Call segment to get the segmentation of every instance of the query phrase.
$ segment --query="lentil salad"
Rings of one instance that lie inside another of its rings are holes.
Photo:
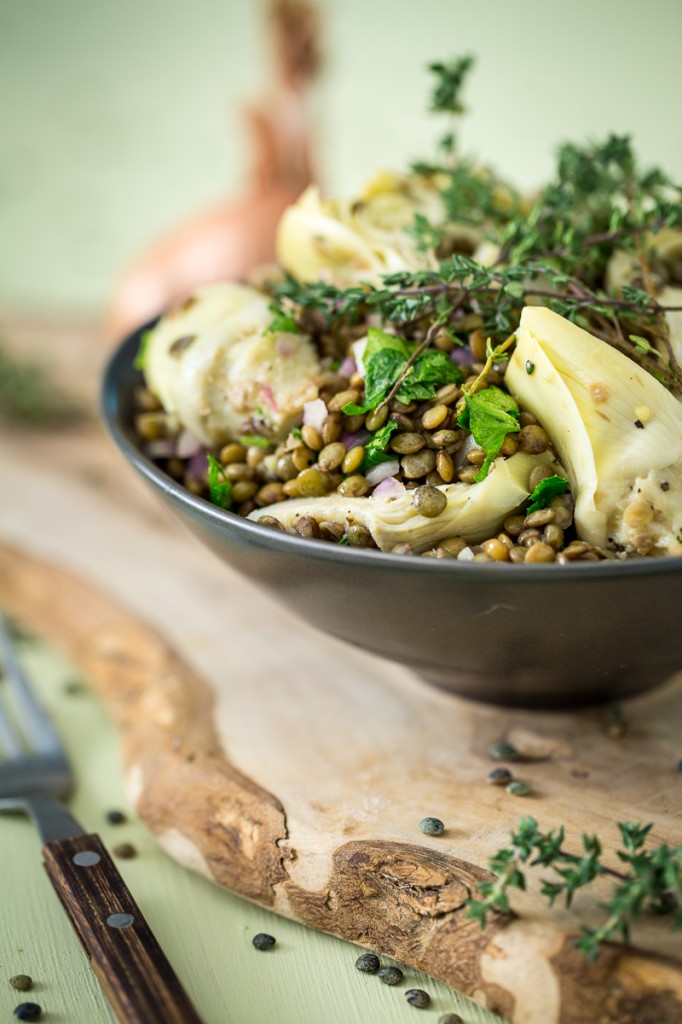
[[[628,140],[612,136],[603,144],[560,149],[556,179],[535,197],[521,197],[495,174],[450,153],[447,165],[417,165],[407,174],[378,173],[353,200],[324,200],[311,188],[282,216],[278,238],[279,267],[263,269],[249,285],[228,283],[203,288],[146,334],[140,355],[146,386],[138,390],[135,426],[147,453],[192,492],[266,527],[325,542],[439,559],[537,564],[682,554],[682,229],[682,191],[659,172],[639,172]],[[435,65],[442,79],[452,70],[460,88],[462,66]]]

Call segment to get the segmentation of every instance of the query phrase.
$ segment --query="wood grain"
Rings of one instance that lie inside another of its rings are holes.
[[[139,814],[163,842],[171,829],[180,832],[198,858],[193,863],[223,885],[281,913],[398,958],[450,984],[511,1021],[527,1024],[626,1024],[645,1021],[676,1024],[682,1011],[682,974],[678,950],[658,923],[637,936],[650,951],[609,946],[591,970],[572,947],[571,922],[542,916],[533,897],[512,922],[500,921],[484,932],[464,916],[462,904],[479,879],[486,877],[484,827],[494,821],[493,807],[508,820],[515,814],[492,788],[473,787],[481,806],[464,802],[458,777],[447,780],[455,793],[448,818],[464,836],[478,821],[478,842],[398,841],[379,836],[378,822],[363,812],[359,779],[369,767],[361,747],[348,760],[354,767],[347,779],[337,779],[335,807],[315,806],[321,832],[293,830],[286,804],[312,767],[311,754],[290,746],[289,762],[281,770],[281,789],[290,795],[285,802],[238,770],[225,752],[217,706],[225,695],[202,679],[154,632],[101,593],[61,570],[7,547],[0,547],[0,602],[69,653],[104,698],[123,736],[127,763],[132,766]],[[392,695],[405,713],[457,711],[445,724],[465,720],[471,749],[465,777],[480,770],[474,756],[479,747],[504,733],[525,749],[546,793],[574,771],[582,776],[599,770],[598,756],[575,768],[575,732],[590,733],[591,718],[582,716],[530,716],[495,712],[443,697],[397,678]],[[679,732],[679,687],[638,702],[639,721],[658,721],[657,745]],[[674,840],[680,829],[659,785],[658,798],[668,839]],[[269,707],[259,701],[262,722],[248,739],[264,751]],[[620,785],[598,797],[614,815],[624,809]],[[392,730],[389,702],[376,683],[372,697],[385,703],[384,728]],[[394,800],[403,815],[417,814],[405,792]],[[612,742],[601,755],[624,770]],[[629,782],[642,773],[642,750],[638,748]],[[606,743],[602,729],[590,737],[594,752]],[[583,799],[579,814],[587,828],[594,822],[586,816],[590,800]],[[437,767],[432,765],[431,787],[442,794]],[[373,789],[391,782],[374,768]],[[234,681],[230,707],[235,708],[240,686]],[[391,763],[399,784],[400,753]],[[337,826],[331,837],[321,830],[333,820]],[[438,741],[435,719],[429,718],[429,730]],[[540,721],[554,722],[553,728],[537,728]],[[651,778],[639,784],[651,793]],[[657,756],[650,766],[655,783]]]
[[[201,1024],[201,1020],[144,917],[98,835],[85,835],[73,838],[51,841],[42,848],[46,871],[116,1015],[123,1024],[153,1024],[160,1020],[172,1024]],[[94,863],[78,864],[78,856],[85,853],[98,860]]]

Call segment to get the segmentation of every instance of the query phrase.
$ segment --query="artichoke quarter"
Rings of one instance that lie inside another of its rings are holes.
[[[499,458],[495,460],[487,477],[479,483],[469,484],[461,482],[439,486],[447,499],[447,506],[437,517],[429,518],[418,512],[413,503],[413,492],[407,491],[396,497],[345,497],[337,493],[322,497],[288,500],[254,510],[248,518],[257,521],[263,516],[275,516],[287,530],[293,530],[301,516],[312,516],[319,522],[328,521],[342,526],[357,524],[367,527],[380,550],[389,551],[398,544],[408,543],[417,554],[430,549],[440,541],[456,535],[474,543],[486,539],[500,527],[505,518],[514,512],[530,494],[529,475],[534,465],[553,463],[554,456],[548,452],[536,455],[519,452],[507,459]]]
[[[553,441],[569,478],[575,502],[575,522],[579,535],[596,546],[639,555],[682,555],[682,406],[664,386],[628,357],[547,308],[527,307],[522,312],[515,350],[506,371],[506,385],[519,402],[542,422]]]

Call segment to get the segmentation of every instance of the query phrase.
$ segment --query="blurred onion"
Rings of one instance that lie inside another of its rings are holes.
[[[377,497],[385,498],[398,497],[405,493],[406,489],[403,483],[394,476],[390,476],[379,483],[375,488],[371,496],[372,498]]]
[[[399,472],[400,468],[399,460],[392,459],[381,463],[370,468],[365,475],[368,482],[371,486],[375,486],[388,478],[393,476]]]

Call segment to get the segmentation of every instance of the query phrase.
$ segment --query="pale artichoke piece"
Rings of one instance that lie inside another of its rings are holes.
[[[506,372],[505,383],[516,399],[542,423],[551,437],[568,476],[575,501],[575,523],[580,536],[594,545],[639,554],[682,554],[682,407],[665,387],[633,361],[604,342],[545,307],[525,307],[522,313],[515,350]]]
[[[389,551],[398,544],[408,543],[417,554],[426,551],[447,537],[460,536],[473,544],[486,539],[500,528],[505,518],[513,513],[529,495],[529,473],[535,465],[552,463],[553,457],[548,451],[538,456],[520,452],[507,459],[499,458],[495,460],[487,476],[482,482],[473,484],[455,483],[438,487],[447,496],[447,506],[438,517],[428,518],[417,512],[413,504],[413,492],[407,491],[397,497],[374,497],[346,498],[337,493],[322,497],[289,500],[254,510],[248,518],[257,521],[263,516],[275,516],[286,529],[291,531],[302,516],[312,516],[319,522],[328,521],[342,526],[357,524],[367,527],[380,550]]]
[[[663,306],[682,306],[682,230],[666,229],[657,234],[647,236],[645,242],[647,257],[656,291],[656,299]],[[610,259],[606,271],[606,286],[609,291],[620,293],[625,285],[641,284],[642,271],[637,253],[631,250],[617,250]],[[682,364],[682,310],[669,310],[664,314],[669,333],[669,340],[676,360]],[[658,347],[663,356],[668,355],[665,346],[661,342]]]
[[[315,399],[318,394],[316,379],[319,372],[319,360],[312,342],[305,335],[267,332],[273,318],[267,297],[250,287],[230,282],[203,287],[179,309],[163,317],[148,338],[144,354],[146,384],[176,422],[208,446],[221,444],[238,436],[246,420],[255,416],[273,438],[284,438],[293,423],[299,422],[304,403]]]
[[[321,200],[317,188],[310,186],[296,203],[285,210],[278,225],[276,246],[278,259],[286,270],[302,281],[311,282],[322,280],[346,287],[362,282],[380,285],[384,275],[403,270],[414,270],[433,266],[432,262],[426,254],[419,252],[415,240],[402,228],[387,228],[371,222],[362,203],[354,213],[351,201]]]

